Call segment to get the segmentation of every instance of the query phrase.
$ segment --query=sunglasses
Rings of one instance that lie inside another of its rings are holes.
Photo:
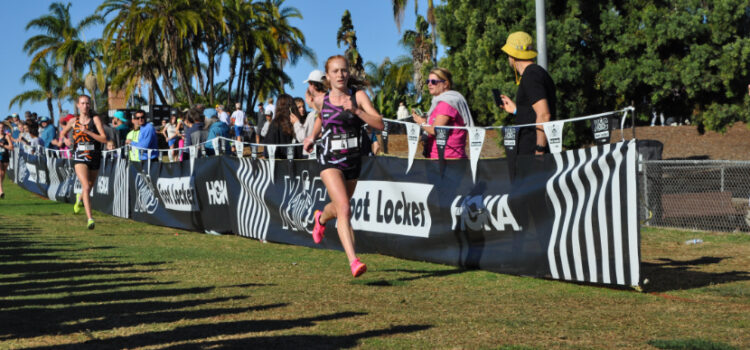
[[[146,118],[142,117],[135,117],[135,116],[131,118],[134,120],[142,120]]]
[[[441,80],[433,79],[429,79],[425,82],[429,85],[438,85],[436,84],[446,82],[446,80],[439,79]]]

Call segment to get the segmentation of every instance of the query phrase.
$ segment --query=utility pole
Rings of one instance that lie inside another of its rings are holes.
[[[545,1],[543,0],[536,0],[536,12],[537,46],[537,50],[538,54],[537,59],[537,64],[544,68],[546,70],[548,70],[547,62],[546,35]]]

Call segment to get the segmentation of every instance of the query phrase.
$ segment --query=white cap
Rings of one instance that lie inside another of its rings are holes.
[[[316,69],[316,70],[311,71],[309,75],[308,76],[307,80],[304,81],[304,83],[308,83],[312,81],[322,83],[325,76],[325,73],[321,71]]]

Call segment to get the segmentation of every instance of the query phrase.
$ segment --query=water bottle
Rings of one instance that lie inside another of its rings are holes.
[[[703,243],[703,240],[698,238],[694,238],[686,241],[685,242],[686,245],[690,245]]]

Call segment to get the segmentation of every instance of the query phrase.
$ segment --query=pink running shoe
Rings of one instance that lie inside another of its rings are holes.
[[[325,225],[321,224],[319,219],[322,214],[321,210],[316,210],[314,214],[315,225],[314,226],[312,233],[314,243],[319,244],[322,240],[324,236],[325,226]]]
[[[351,271],[354,278],[358,277],[363,274],[367,271],[367,266],[363,263],[357,257],[350,265]]]

